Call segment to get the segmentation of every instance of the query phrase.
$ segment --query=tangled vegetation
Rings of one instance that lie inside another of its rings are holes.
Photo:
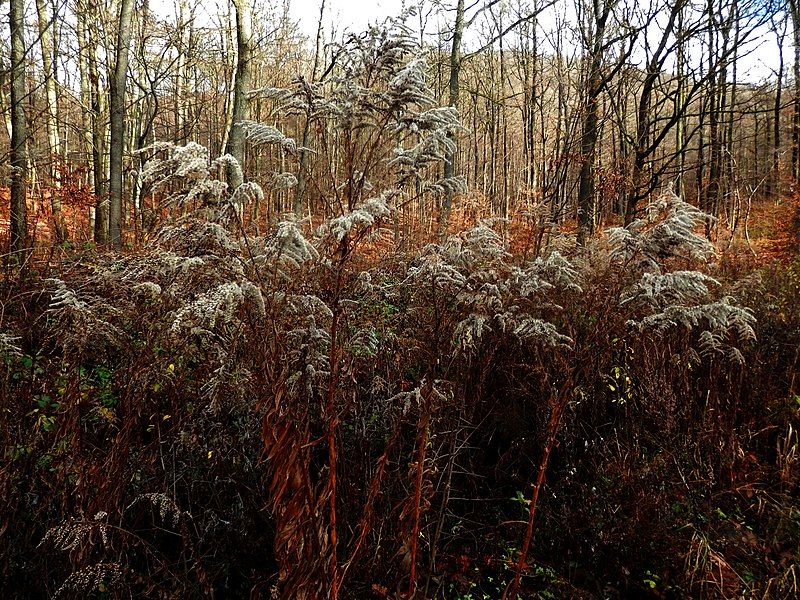
[[[643,218],[582,248],[557,239],[533,261],[511,255],[490,222],[411,252],[396,251],[391,230],[393,207],[382,194],[330,220],[311,234],[290,220],[263,237],[242,234],[235,209],[193,214],[162,228],[145,251],[120,255],[74,253],[61,263],[8,268],[2,291],[0,429],[4,457],[0,477],[0,579],[7,598],[86,597],[476,598],[737,597],[787,598],[797,594],[800,529],[797,363],[800,344],[800,263],[734,275],[729,264],[716,265],[714,246],[693,231],[704,215],[666,191]]]
[[[241,168],[230,155],[213,160],[199,144],[153,144],[138,179],[149,211],[140,221],[149,243],[137,252],[107,254],[72,249],[61,258],[7,257],[0,295],[0,588],[8,598],[276,598],[289,599],[666,598],[797,598],[800,533],[800,395],[796,382],[800,352],[800,261],[753,270],[727,259],[699,232],[711,218],[666,189],[638,219],[579,245],[541,225],[483,221],[429,243],[415,242],[399,212],[422,193],[451,200],[465,182],[440,174],[459,127],[455,111],[437,106],[406,36],[374,35],[350,40],[359,47],[341,78],[265,92],[323,132],[334,131],[348,142],[321,145],[316,159],[331,166],[314,184],[328,200],[321,225],[258,212],[269,193],[298,184],[292,172],[274,172],[268,192],[250,180],[231,190],[219,174]],[[247,122],[245,130],[253,144],[271,144],[291,158],[299,146],[272,126]]]

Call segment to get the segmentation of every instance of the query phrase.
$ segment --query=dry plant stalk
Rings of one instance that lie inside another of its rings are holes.
[[[408,598],[414,598],[417,587],[416,571],[421,508],[424,478],[426,454],[429,436],[429,424],[431,413],[431,400],[433,388],[433,380],[429,379],[420,391],[422,402],[421,412],[418,423],[417,452],[414,485],[414,498],[412,508],[412,526],[409,555],[410,559],[410,569]]]
[[[569,400],[572,389],[572,381],[570,378],[562,387],[552,404],[552,410],[547,427],[548,435],[544,448],[532,494],[529,507],[527,527],[523,543],[516,566],[514,579],[509,589],[503,592],[503,600],[509,599],[516,600],[522,571],[526,566],[527,556],[533,532],[534,518],[540,490],[543,484],[546,471],[551,451],[555,445],[561,427],[563,414]]]
[[[337,600],[339,592],[340,581],[337,560],[337,547],[338,539],[336,506],[337,490],[337,460],[336,437],[338,426],[338,420],[335,401],[340,362],[338,339],[338,324],[341,312],[339,300],[342,288],[342,280],[345,263],[348,253],[348,236],[344,236],[340,244],[341,260],[337,269],[333,314],[330,331],[331,342],[329,363],[330,371],[326,408],[328,419],[327,436],[329,467],[329,478],[327,484],[329,499],[329,519],[331,550],[330,564],[331,590],[331,600]]]

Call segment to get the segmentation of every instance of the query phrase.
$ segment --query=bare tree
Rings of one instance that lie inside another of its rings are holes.
[[[685,82],[683,80],[684,57],[680,54],[683,48],[683,40],[676,41],[673,36],[677,26],[681,22],[680,36],[690,36],[697,28],[697,23],[688,28],[681,20],[688,0],[678,0],[670,5],[658,6],[645,18],[644,29],[652,27],[658,15],[666,8],[666,22],[658,30],[658,38],[652,48],[650,44],[645,44],[646,62],[643,81],[639,89],[636,117],[636,129],[633,141],[633,163],[630,189],[627,194],[625,213],[626,224],[635,218],[638,202],[649,195],[657,185],[658,179],[647,173],[647,164],[672,127],[678,125],[679,145],[685,144],[685,126],[682,118],[688,106]],[[665,77],[663,73],[666,61],[677,47],[679,51],[677,83],[671,76]],[[661,115],[655,115],[656,109],[672,99],[673,113],[664,120]],[[656,121],[664,124],[655,132]],[[679,146],[676,152],[683,152]]]
[[[780,180],[781,129],[781,117],[783,82],[784,60],[783,44],[787,33],[789,17],[787,13],[774,16],[771,20],[771,27],[776,36],[776,43],[778,54],[778,67],[774,72],[776,79],[776,89],[773,110],[773,147],[771,173],[769,178],[770,184],[769,188],[774,194],[776,198],[780,198],[781,191]]]
[[[581,39],[584,51],[584,78],[582,106],[583,110],[580,153],[581,157],[578,197],[578,243],[583,246],[594,233],[596,203],[595,180],[595,170],[596,150],[599,133],[600,107],[600,97],[606,86],[626,63],[640,30],[628,28],[628,18],[621,19],[626,27],[614,28],[612,18],[618,0],[592,0],[591,4],[580,2],[577,7],[579,15],[583,15],[581,25]],[[612,48],[621,43],[619,56],[609,64],[609,54]]]
[[[67,238],[66,224],[63,217],[61,200],[59,167],[56,161],[60,161],[62,153],[58,122],[58,108],[59,100],[57,92],[54,52],[54,42],[53,27],[58,17],[58,7],[54,4],[46,5],[45,0],[36,0],[37,18],[44,79],[47,100],[45,113],[48,145],[48,161],[51,190],[51,202],[56,238],[61,241]]]
[[[129,111],[132,115],[128,146],[132,148],[140,173],[149,157],[144,150],[147,145],[153,142],[156,120],[163,115],[162,106],[170,104],[160,91],[170,78],[187,79],[186,63],[188,59],[186,55],[187,49],[184,45],[187,26],[178,14],[174,30],[165,23],[163,27],[156,27],[153,13],[145,10],[139,12],[137,23],[137,42],[134,46],[133,63],[131,68],[134,91]],[[185,141],[185,119],[188,112],[178,110],[178,105],[188,105],[185,80],[180,86],[176,80],[172,115],[174,122],[165,119],[168,130],[161,135],[173,137],[178,141]],[[137,235],[146,229],[148,220],[155,215],[146,210],[143,203],[141,180],[137,177],[133,184],[131,205],[134,225]]]
[[[520,110],[522,120],[524,175],[524,186],[523,195],[530,199],[539,183],[538,166],[536,160],[538,147],[537,142],[536,115],[537,108],[541,108],[541,99],[539,91],[540,79],[540,57],[538,47],[539,39],[537,33],[538,21],[534,18],[530,23],[526,23],[521,26],[519,32],[519,45],[520,51],[515,54],[517,61],[520,82],[522,89]],[[522,5],[518,10],[519,14],[523,11]]]
[[[80,69],[81,87],[82,122],[85,128],[84,139],[91,155],[90,164],[91,181],[95,198],[95,204],[93,208],[94,224],[94,239],[97,244],[107,243],[109,221],[108,217],[107,174],[107,162],[106,158],[107,136],[106,116],[108,106],[106,94],[101,79],[100,61],[97,54],[101,44],[101,32],[98,25],[99,6],[95,0],[77,0],[76,11],[77,38],[80,51],[78,64]]]
[[[312,119],[311,110],[312,103],[309,102],[304,119],[301,146],[299,150],[299,164],[293,204],[293,212],[298,217],[302,215],[304,198],[307,182],[307,172],[309,164],[309,153],[307,149],[310,141]],[[321,0],[315,40],[314,55],[310,78],[311,85],[317,81],[320,62],[322,58],[323,24],[326,2]]]
[[[448,102],[450,106],[458,107],[460,91],[461,70],[465,59],[482,54],[487,51],[493,52],[494,44],[499,41],[522,24],[535,19],[537,15],[554,4],[554,0],[548,0],[540,5],[536,3],[528,10],[518,15],[516,19],[506,25],[493,19],[494,23],[492,33],[481,47],[464,56],[462,49],[464,32],[472,26],[478,18],[500,3],[500,0],[487,0],[482,3],[476,2],[466,7],[464,0],[457,0],[455,8],[454,24],[451,39],[449,61]],[[439,226],[440,234],[445,232],[449,223],[453,199],[452,191],[445,195],[439,218]],[[445,161],[445,178],[453,178],[455,171],[455,162],[456,154],[455,150],[451,150]],[[467,17],[467,11],[475,9],[471,15]]]
[[[776,189],[782,145],[793,148],[793,174],[799,169],[797,117],[781,120],[781,104],[787,102],[783,69],[777,66],[758,95],[740,81],[739,58],[747,53],[746,40],[759,35],[789,40],[789,26],[800,31],[797,0],[780,5],[784,19],[757,30],[770,17],[762,0],[705,0],[700,4],[679,0],[646,0],[637,4],[615,0],[574,0],[574,6],[554,5],[550,0],[515,0],[512,8],[498,0],[420,0],[419,9],[436,11],[448,25],[440,31],[432,69],[437,101],[457,107],[472,130],[469,140],[448,137],[442,169],[449,180],[462,164],[481,200],[467,203],[473,217],[514,215],[520,199],[526,203],[523,217],[532,225],[531,250],[539,252],[547,234],[575,208],[582,244],[611,209],[632,222],[644,202],[668,179],[678,180],[677,192],[694,193],[710,212],[729,211],[735,219],[737,186],[745,173],[769,192]],[[346,176],[355,187],[327,190],[327,182],[341,179],[346,165],[359,165],[361,149],[370,139],[366,131],[337,132],[310,112],[316,102],[306,101],[307,109],[282,114],[277,99],[253,91],[288,87],[301,71],[307,77],[297,86],[313,96],[338,74],[344,59],[322,40],[322,29],[303,51],[289,34],[273,35],[270,19],[258,20],[252,0],[230,0],[211,23],[194,22],[196,0],[177,0],[174,21],[150,15],[117,30],[121,9],[146,11],[149,3],[35,0],[29,25],[37,30],[36,62],[41,49],[41,67],[29,71],[32,92],[21,104],[39,129],[31,129],[28,156],[85,155],[96,196],[95,241],[120,246],[126,206],[139,228],[151,198],[134,187],[130,204],[122,205],[123,155],[157,140],[200,141],[214,154],[231,153],[254,179],[292,172],[297,183],[293,191],[287,178],[268,192],[268,220],[274,211],[317,212],[350,205],[361,197],[360,182],[369,180],[354,171]],[[407,214],[442,233],[448,230],[454,187],[437,196],[420,195],[399,214]],[[298,144],[292,152],[272,144],[244,149],[240,124],[253,118],[291,133]],[[57,237],[65,236],[58,193],[52,195]],[[53,22],[74,9],[76,30],[56,28]],[[78,87],[65,64],[80,69],[80,99],[65,90]],[[11,132],[9,85],[1,98],[8,128]],[[245,176],[235,168],[228,175],[229,186],[236,187]],[[389,176],[389,168],[371,166],[373,181]],[[420,17],[418,39],[425,39],[425,21]],[[387,138],[373,154],[382,152],[394,143]],[[130,66],[118,59],[129,46]],[[480,28],[479,35],[466,41],[467,32]],[[544,10],[556,18],[536,18]],[[255,203],[251,219],[261,219]],[[788,106],[800,107],[789,94]],[[76,57],[64,54],[77,46]],[[55,171],[48,178],[57,187]],[[136,157],[145,164],[147,152]]]
[[[792,177],[795,182],[800,181],[800,0],[788,0],[788,6],[793,28],[793,39],[794,51],[793,68],[794,90],[792,128]]]
[[[464,0],[457,0],[449,65],[449,90],[448,102],[450,106],[457,107],[459,98],[460,86],[460,74],[462,58],[462,53],[461,49],[465,24],[465,5]],[[445,195],[440,216],[440,234],[445,232],[449,223],[453,199],[453,190],[448,190]],[[444,172],[445,178],[453,178],[455,171],[455,154],[454,150],[448,150],[445,157]]]
[[[248,95],[252,86],[253,35],[252,30],[252,7],[251,0],[231,0],[234,5],[236,14],[237,58],[236,73],[234,83],[234,95],[232,115],[229,132],[227,138],[226,153],[232,155],[243,167],[245,138],[241,123],[249,117],[250,110]],[[228,166],[228,181],[230,188],[234,189],[243,183],[242,170]]]
[[[189,100],[187,92],[187,88],[190,53],[194,28],[195,12],[198,4],[188,5],[187,0],[179,0],[178,24],[179,37],[177,45],[177,66],[175,76],[175,92],[174,97],[175,103],[176,131],[177,139],[184,140],[188,137],[187,124],[189,113]]]
[[[134,0],[121,0],[117,36],[116,59],[112,80],[110,102],[110,155],[109,159],[110,175],[109,191],[110,195],[109,214],[109,240],[115,249],[121,249],[122,196],[123,192],[123,155],[125,140],[125,110],[127,74],[132,27]]]
[[[9,19],[11,43],[11,94],[10,101],[11,123],[11,154],[10,158],[11,170],[10,211],[10,249],[13,254],[23,251],[27,245],[27,207],[26,203],[28,123],[24,105],[26,98],[25,65],[26,51],[24,29],[24,0],[10,0]]]

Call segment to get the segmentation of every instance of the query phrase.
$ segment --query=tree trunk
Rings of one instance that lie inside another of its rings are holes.
[[[195,11],[197,4],[193,4],[190,9],[186,0],[179,0],[178,9],[179,9],[178,24],[180,31],[179,36],[175,92],[175,115],[176,123],[175,132],[176,140],[185,144],[191,133],[191,129],[188,125],[190,110],[189,96],[187,92],[189,73],[189,54],[191,50],[194,29]]]
[[[595,189],[595,174],[594,170],[595,152],[598,134],[598,109],[599,91],[592,91],[587,99],[582,127],[581,146],[581,166],[579,180],[578,203],[578,228],[577,241],[582,247],[594,233]],[[597,78],[591,77],[589,83],[590,90],[597,90]]]
[[[507,238],[508,222],[510,210],[509,155],[508,126],[508,111],[505,88],[506,76],[503,28],[503,14],[502,9],[497,17],[498,42],[499,48],[499,82],[498,99],[500,103],[498,122],[501,128],[502,168],[502,185],[500,191],[500,213],[503,220],[503,226],[504,238]]]
[[[84,50],[78,54],[78,64],[80,80],[80,98],[83,132],[82,131],[84,159],[87,169],[87,182],[93,182],[93,138],[92,97],[87,53],[89,52],[89,36],[87,29],[86,16],[87,12],[85,0],[78,0],[76,12],[77,19],[76,32],[79,47]]]
[[[115,249],[120,250],[122,246],[121,233],[123,181],[123,154],[125,142],[125,96],[134,4],[134,0],[121,0],[117,37],[116,58],[111,86],[110,107],[110,156],[109,160],[110,176],[109,191],[110,195],[109,216],[109,240]]]
[[[460,72],[462,60],[461,49],[465,20],[465,5],[464,0],[458,0],[457,4],[449,64],[450,69],[449,78],[449,92],[448,105],[457,107],[459,98],[460,86]],[[439,232],[442,236],[446,234],[449,223],[453,200],[453,190],[447,189],[439,217]],[[445,154],[444,171],[444,179],[453,178],[455,171],[455,153],[449,149]]]
[[[721,77],[716,71],[715,59],[717,46],[716,29],[710,25],[708,32],[708,82],[707,113],[709,125],[708,147],[708,182],[704,190],[704,196],[700,207],[708,214],[714,217],[716,200],[719,188],[719,159],[720,147],[718,123],[719,119],[718,104],[719,100],[718,83]],[[707,0],[707,11],[709,23],[715,23],[713,0]],[[706,237],[711,238],[712,219],[706,219],[705,226]]]
[[[78,18],[83,21],[88,43],[85,46],[91,102],[92,169],[94,177],[95,210],[94,239],[96,244],[105,244],[108,240],[108,221],[109,202],[106,186],[106,138],[107,132],[105,118],[107,104],[104,92],[101,87],[98,56],[97,52],[100,36],[95,20],[88,17],[98,13],[99,8],[94,0],[82,0],[85,4],[85,12],[79,11]]]
[[[524,87],[523,122],[525,173],[525,192],[528,200],[532,201],[536,196],[536,189],[538,185],[538,179],[536,159],[536,105],[539,100],[538,93],[538,60],[537,33],[538,21],[534,20],[531,26],[531,44],[522,57],[525,76]]]
[[[510,197],[511,193],[511,185],[509,181],[508,164],[510,159],[509,155],[508,138],[508,104],[506,101],[506,68],[505,51],[503,47],[503,37],[501,34],[498,42],[500,49],[500,90],[499,94],[502,104],[500,108],[500,120],[503,136],[503,188],[500,203],[501,215],[503,218],[503,229],[504,237],[507,237],[508,231],[508,222],[511,201]],[[502,32],[503,28],[503,15],[501,11],[499,18],[500,20],[497,25],[498,32]]]
[[[735,137],[734,127],[736,123],[735,114],[737,101],[738,81],[738,51],[741,34],[738,15],[738,3],[734,0],[729,21],[728,37],[730,33],[730,28],[734,29],[731,47],[731,83],[727,101],[726,111],[727,123],[726,133],[724,137],[725,151],[722,158],[726,185],[725,189],[728,199],[726,206],[728,228],[736,231],[740,211],[738,190],[736,181],[738,177],[735,167],[734,151]],[[725,85],[727,89],[727,74]]]
[[[661,29],[661,38],[648,59],[645,76],[642,84],[637,108],[632,185],[628,195],[625,217],[625,224],[631,223],[636,215],[638,202],[647,198],[658,185],[658,179],[647,169],[666,130],[674,125],[678,127],[678,136],[682,144],[683,133],[681,127],[685,111],[685,90],[682,75],[682,43],[679,47],[678,59],[678,100],[673,115],[660,129],[660,135],[653,132],[654,122],[652,106],[665,61],[669,53],[668,48],[672,34],[683,12],[684,0],[678,0],[670,9],[668,20]],[[679,146],[675,152],[682,152]]]
[[[608,1],[601,6],[599,1],[595,0],[591,26],[591,38],[586,40],[588,68],[586,75],[584,110],[581,138],[581,166],[579,178],[578,203],[578,224],[577,241],[582,247],[594,233],[595,191],[595,154],[598,137],[599,109],[599,100],[603,87],[603,80],[600,72],[606,47],[606,26],[612,7],[612,2]]]
[[[149,0],[142,0],[139,10],[138,29],[138,44],[136,52],[143,59],[138,61],[133,76],[135,84],[132,102],[134,118],[130,126],[128,144],[133,150],[135,167],[140,173],[147,161],[145,153],[141,152],[152,139],[154,121],[159,112],[160,106],[159,94],[153,79],[150,78],[144,59],[147,54],[147,30],[152,24]],[[147,228],[148,214],[144,206],[142,179],[135,177],[132,183],[131,196],[131,216],[134,238],[137,242],[142,241]],[[185,143],[185,138],[180,137],[182,129],[178,126],[176,132],[176,142]],[[185,70],[179,65],[178,81],[185,76]],[[186,50],[181,40],[179,51],[182,57]],[[176,96],[184,97],[176,85]],[[176,112],[176,118],[180,119],[180,114]],[[183,31],[180,38],[183,40]]]
[[[773,153],[770,177],[771,187],[776,200],[780,199],[781,192],[780,179],[781,114],[781,109],[783,80],[784,62],[783,45],[786,33],[787,20],[784,18],[782,25],[784,30],[778,31],[779,24],[775,24],[779,62],[778,68],[776,74],[776,88],[775,101],[773,111],[774,115],[773,120]]]
[[[295,189],[293,205],[293,211],[296,217],[300,218],[302,214],[307,178],[307,172],[309,161],[309,152],[304,149],[308,147],[310,139],[311,117],[311,107],[309,101],[309,107],[306,113],[301,144],[297,180],[297,185]],[[323,23],[326,1],[321,0],[317,25],[314,60],[311,75],[311,84],[315,82],[318,75],[319,64],[322,54]]]
[[[793,116],[792,125],[792,178],[795,183],[800,182],[800,0],[789,0],[789,7],[793,28],[794,56],[793,70],[794,82]]]
[[[726,154],[729,149],[726,145],[726,117],[729,100],[727,86],[728,67],[731,62],[732,49],[730,35],[736,9],[734,0],[729,13],[723,21],[718,23],[718,29],[709,28],[709,80],[711,84],[710,98],[712,102],[709,112],[709,179],[704,210],[716,219],[720,214],[724,190],[723,177],[726,173]],[[706,219],[706,236],[710,238],[714,221]],[[708,0],[708,15],[712,17],[715,6],[713,0]],[[713,23],[719,20],[709,18]]]
[[[24,0],[10,0],[9,18],[11,43],[11,95],[10,102],[12,133],[10,162],[11,170],[10,211],[10,253],[18,253],[24,251],[27,245],[27,210],[26,199],[27,177],[27,156],[28,124],[24,109],[26,95],[25,72],[25,59],[26,51],[24,35]]]
[[[8,138],[10,139],[12,135],[12,126],[10,112],[10,98],[7,94],[10,90],[10,74],[8,70],[2,69],[0,72],[0,112],[2,112],[3,118],[3,122]]]
[[[253,54],[252,9],[251,0],[232,0],[235,7],[236,17],[237,45],[237,62],[234,86],[234,95],[232,116],[226,146],[226,153],[232,156],[239,162],[240,168],[228,167],[228,182],[231,192],[243,183],[244,155],[244,133],[240,122],[249,118],[249,100],[247,95],[252,86],[252,60]]]
[[[684,7],[681,7],[678,15],[677,70],[677,86],[678,106],[684,106],[687,100],[686,61],[686,44],[684,38],[684,24],[685,14]],[[685,188],[686,148],[687,140],[686,136],[687,122],[685,111],[681,111],[676,124],[675,142],[678,155],[678,171],[675,186],[675,194],[682,198],[685,194]]]
[[[49,172],[51,191],[51,206],[56,238],[59,242],[67,239],[67,230],[62,211],[61,195],[60,191],[61,185],[59,169],[56,165],[62,155],[60,138],[58,126],[58,95],[57,95],[55,66],[53,54],[53,40],[52,29],[57,17],[55,4],[51,6],[52,15],[48,15],[44,0],[36,0],[38,27],[47,102],[45,114],[49,155]]]

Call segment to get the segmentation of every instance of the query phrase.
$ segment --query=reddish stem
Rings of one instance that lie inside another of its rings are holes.
[[[424,464],[426,455],[428,436],[428,428],[431,410],[430,401],[433,385],[433,380],[426,377],[420,391],[421,401],[421,411],[418,426],[419,432],[417,441],[418,445],[412,522],[413,522],[409,553],[410,563],[410,574],[408,598],[412,600],[416,593],[416,568],[418,547],[420,512],[420,507],[422,500],[422,492],[424,473]]]
[[[411,538],[410,557],[410,577],[408,597],[410,599],[414,597],[416,590],[416,568],[418,545],[420,510],[424,470],[424,465],[427,443],[428,425],[429,417],[427,407],[423,407],[423,412],[420,418],[418,441],[418,446],[415,485],[415,493],[413,509],[413,525]]]
[[[520,551],[515,573],[515,577],[510,589],[510,593],[503,593],[503,600],[507,599],[516,600],[522,571],[526,565],[526,560],[532,536],[535,511],[540,490],[543,484],[550,454],[555,444],[561,423],[561,419],[569,397],[567,392],[572,385],[565,385],[562,389],[553,408],[548,424],[548,438],[545,445],[530,503],[527,527],[523,545]]]
[[[333,305],[333,314],[330,333],[331,343],[329,358],[330,368],[330,375],[327,400],[328,424],[329,479],[330,493],[329,501],[331,556],[330,560],[331,580],[331,600],[337,600],[340,585],[337,560],[337,541],[338,543],[336,504],[337,479],[336,472],[337,464],[336,439],[336,431],[338,424],[335,405],[335,389],[339,371],[338,348],[337,340],[338,334],[338,323],[340,310],[339,299],[342,286],[342,274],[347,247],[347,237],[341,243],[342,258],[337,272],[336,289]]]

